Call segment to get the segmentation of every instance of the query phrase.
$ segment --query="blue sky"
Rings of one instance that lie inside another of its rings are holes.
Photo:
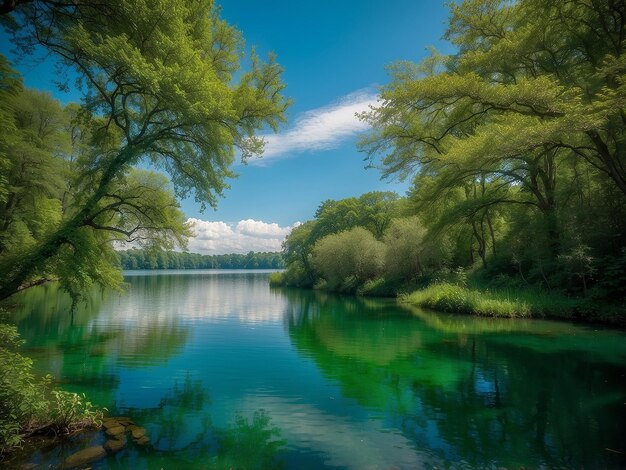
[[[269,136],[264,159],[235,167],[239,177],[230,182],[231,186],[215,211],[209,208],[202,214],[193,199],[180,202],[185,214],[196,221],[199,236],[190,243],[190,250],[208,253],[279,249],[281,241],[292,225],[312,218],[317,207],[323,200],[349,197],[376,190],[393,190],[403,195],[409,183],[382,181],[377,170],[366,170],[362,155],[355,148],[356,135],[364,130],[364,125],[354,118],[354,112],[363,109],[375,99],[377,87],[389,81],[385,67],[398,60],[419,61],[427,55],[426,47],[433,45],[446,53],[451,47],[440,39],[446,27],[447,9],[441,0],[320,0],[313,2],[286,0],[218,0],[224,18],[243,32],[247,47],[255,46],[261,57],[273,50],[285,70],[286,94],[295,102],[288,112],[288,122],[276,136]],[[80,97],[76,94],[62,94],[56,90],[52,69],[48,64],[36,65],[25,63],[16,66],[24,74],[26,86],[49,90],[64,102]],[[8,54],[6,36],[0,35],[3,53]]]

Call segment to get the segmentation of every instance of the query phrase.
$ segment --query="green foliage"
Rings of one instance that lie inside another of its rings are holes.
[[[43,416],[47,409],[44,390],[50,384],[48,379],[36,379],[32,371],[32,361],[15,351],[22,343],[14,326],[0,323],[0,454],[20,444],[22,439],[21,432],[32,424],[39,416]]]
[[[127,270],[138,269],[281,269],[285,267],[284,261],[280,253],[272,252],[251,252],[244,254],[204,255],[195,253],[141,249],[130,249],[117,252],[122,268]]]
[[[284,272],[275,272],[270,274],[269,282],[271,287],[279,287],[285,285],[285,276]]]
[[[123,240],[160,248],[183,247],[189,232],[174,197],[194,196],[201,206],[213,205],[228,186],[226,179],[235,176],[230,169],[237,147],[245,158],[262,153],[264,143],[254,135],[259,129],[277,128],[289,103],[282,94],[281,69],[271,55],[266,63],[253,54],[247,71],[240,70],[244,44],[239,32],[221,19],[211,0],[173,4],[165,1],[117,0],[103,3],[45,2],[21,5],[12,14],[13,41],[27,53],[37,44],[60,57],[65,66],[75,68],[84,98],[82,106],[71,105],[64,109],[48,96],[27,92],[16,97],[22,102],[12,108],[3,104],[0,119],[20,131],[15,141],[0,141],[0,166],[13,165],[0,183],[0,225],[0,244],[11,245],[5,254],[0,246],[0,298],[8,297],[21,289],[48,278],[60,278],[68,289],[79,292],[93,283],[116,286],[122,278],[104,266],[112,260],[111,242]],[[3,58],[0,88],[5,95],[16,95],[15,78]],[[172,186],[161,175],[132,168],[146,161],[170,174]],[[93,257],[103,245],[103,255]],[[41,204],[51,198],[56,204]]]
[[[388,277],[393,279],[414,280],[423,275],[426,268],[436,262],[435,248],[425,242],[426,231],[422,225],[418,217],[414,217],[394,219],[385,233],[383,239],[386,249],[386,267],[385,271]]]
[[[315,281],[315,275],[312,263],[312,251],[315,239],[313,232],[317,225],[315,222],[309,221],[294,228],[283,243],[282,248],[283,255],[287,268],[283,278],[285,284],[298,287],[311,287]]]
[[[230,468],[257,469],[281,468],[276,459],[276,455],[281,448],[285,446],[287,442],[280,438],[281,433],[279,428],[271,426],[271,418],[262,410],[255,412],[251,420],[241,416],[237,417],[233,426],[220,433],[218,439],[220,446],[218,453],[214,460],[216,468],[232,469]]]
[[[68,433],[77,429],[95,426],[102,417],[102,411],[98,410],[82,396],[74,393],[51,389],[51,376],[40,378],[36,377],[32,370],[32,360],[19,354],[18,349],[23,344],[15,326],[0,323],[0,455],[19,445],[22,441],[24,435],[37,431],[58,434]]]
[[[446,283],[435,283],[426,288],[401,297],[402,302],[446,312],[461,313],[485,316],[505,317],[512,318],[534,316],[540,317],[549,316],[569,316],[574,309],[580,305],[580,301],[567,298],[557,294],[528,289],[507,289],[485,290],[465,287],[461,285]]]
[[[311,229],[311,236],[315,241],[325,236],[358,227],[363,227],[367,229],[377,238],[381,237],[394,216],[399,212],[399,199],[397,194],[392,192],[369,192],[357,198],[349,198],[337,201],[329,200],[322,202],[315,214],[316,222]]]
[[[384,266],[384,244],[376,240],[370,232],[361,227],[356,227],[351,230],[329,235],[319,240],[313,248],[313,259],[316,269],[333,289],[342,285],[344,290],[351,290],[355,283],[359,286],[366,281],[374,278],[381,274]]]
[[[0,54],[0,121],[3,131],[0,135],[0,204],[6,203],[8,192],[8,181],[6,177],[6,173],[11,166],[11,162],[9,156],[9,147],[14,145],[16,128],[13,116],[13,98],[21,91],[22,87],[21,79],[15,70],[12,69],[8,61],[4,56]]]
[[[380,168],[385,176],[412,177],[413,183],[403,216],[418,216],[422,228],[402,235],[399,226],[387,232],[387,276],[428,284],[439,272],[459,267],[490,278],[514,278],[519,286],[540,287],[556,295],[563,291],[587,299],[585,310],[593,310],[591,298],[618,304],[624,300],[619,263],[626,245],[626,163],[623,150],[626,134],[623,110],[626,94],[626,71],[622,32],[625,25],[626,7],[620,2],[568,2],[467,0],[450,5],[451,13],[446,38],[454,44],[456,53],[446,57],[435,52],[421,64],[399,63],[390,67],[391,83],[382,87],[379,105],[360,115],[372,128],[358,143],[372,166]],[[419,256],[402,256],[420,247],[431,247],[434,262],[429,265]],[[458,309],[473,310],[460,304]]]
[[[76,393],[58,390],[51,391],[52,396],[48,402],[47,419],[53,423],[54,431],[61,434],[70,433],[77,430],[96,426],[100,425],[103,417],[103,412],[92,405],[86,398],[84,394],[80,395]]]

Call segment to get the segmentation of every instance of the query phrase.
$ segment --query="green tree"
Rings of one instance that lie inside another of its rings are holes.
[[[315,222],[309,221],[294,228],[282,244],[282,251],[287,267],[285,274],[285,283],[289,285],[300,286],[311,286],[315,281],[315,272],[312,260],[312,253],[314,242],[312,232],[315,227]]]
[[[398,63],[391,68],[391,83],[381,89],[381,104],[360,116],[373,128],[358,144],[374,166],[382,169],[384,176],[414,177],[412,203],[428,232],[426,237],[442,245],[456,265],[472,266],[477,258],[490,274],[518,275],[526,282],[538,282],[549,288],[568,286],[563,262],[577,246],[587,246],[590,260],[619,255],[625,243],[622,219],[626,205],[626,122],[624,115],[626,69],[623,52],[626,10],[624,2],[542,1],[466,0],[452,5],[447,37],[457,49],[450,57],[434,53],[420,64]],[[586,269],[597,270],[592,260]]]
[[[84,98],[83,115],[90,128],[89,152],[77,162],[74,197],[57,229],[18,259],[13,258],[1,265],[0,299],[7,297],[55,266],[65,266],[64,272],[80,267],[71,260],[84,260],[103,242],[121,236],[129,238],[138,237],[166,247],[182,242],[186,229],[165,210],[151,211],[150,224],[119,227],[100,220],[111,215],[116,222],[125,222],[149,211],[145,199],[132,208],[127,192],[133,185],[131,167],[148,160],[157,168],[165,169],[171,177],[175,194],[182,198],[194,192],[197,202],[213,205],[227,186],[225,179],[234,175],[229,168],[235,156],[234,147],[239,148],[244,158],[262,152],[263,142],[254,136],[255,131],[267,127],[276,128],[288,103],[282,95],[281,69],[272,58],[265,64],[253,53],[250,71],[238,73],[243,44],[240,33],[223,21],[210,0],[182,2],[114,0],[106,3],[40,2],[21,6],[13,12],[17,43],[27,48],[36,44],[43,46],[79,73]],[[111,276],[98,276],[96,270],[88,270],[87,276],[106,284],[117,283]],[[117,202],[133,216],[115,215]]]
[[[383,153],[382,165],[386,174],[410,171],[417,166],[435,163],[470,165],[473,169],[496,168],[502,175],[509,169],[511,179],[529,179],[541,204],[549,205],[553,184],[554,161],[566,154],[573,153],[605,173],[626,195],[626,179],[623,145],[625,135],[623,116],[625,59],[622,53],[626,12],[623,2],[598,2],[522,0],[514,3],[498,0],[468,0],[452,6],[450,23],[446,36],[458,49],[459,53],[450,57],[432,57],[421,65],[399,64],[392,69],[392,82],[382,90],[383,105],[361,116],[375,128],[360,144],[372,158]]]
[[[361,227],[356,227],[351,230],[329,235],[319,240],[313,248],[313,259],[317,270],[331,287],[337,287],[342,283],[347,284],[353,278],[357,285],[361,285],[368,280],[373,279],[382,274],[384,263],[385,248],[383,243],[375,239],[371,232]]]
[[[5,148],[6,154],[10,157],[2,173],[7,184],[4,203],[0,205],[0,255],[11,249],[25,249],[33,246],[42,235],[56,228],[61,216],[61,208],[60,199],[65,183],[63,178],[65,174],[63,161],[59,156],[69,152],[70,142],[65,129],[67,120],[62,107],[49,95],[29,90],[23,90],[9,98],[9,105],[12,111],[11,115],[5,117],[5,122],[13,126],[13,135],[10,143]]]
[[[321,203],[315,214],[316,222],[312,232],[313,239],[317,240],[327,235],[351,229],[358,226],[368,228],[377,238],[381,237],[392,218],[398,211],[398,195],[393,192],[382,192],[376,191],[364,194],[358,198],[347,198],[339,201],[328,200]]]
[[[437,261],[435,245],[426,241],[426,231],[417,216],[393,219],[383,238],[385,246],[385,272],[391,279],[402,280],[415,280],[422,275],[427,267]]]

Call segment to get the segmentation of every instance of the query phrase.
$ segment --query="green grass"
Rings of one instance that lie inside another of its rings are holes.
[[[571,316],[579,301],[558,294],[528,289],[498,289],[494,290],[470,288],[448,283],[439,283],[428,286],[424,289],[400,297],[401,302],[446,312],[470,314],[484,316],[515,318],[552,316],[557,317],[566,317]]]

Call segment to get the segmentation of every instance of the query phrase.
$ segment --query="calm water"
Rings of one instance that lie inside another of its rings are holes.
[[[626,335],[622,332],[550,322],[528,321],[501,321],[442,315],[401,308],[392,301],[354,299],[306,291],[269,289],[267,273],[188,271],[160,273],[134,273],[126,278],[130,288],[126,294],[94,294],[72,318],[68,313],[69,301],[51,286],[27,293],[22,299],[24,306],[15,319],[39,371],[53,374],[65,389],[83,393],[115,415],[128,415],[147,428],[152,444],[144,449],[132,446],[92,468],[174,469],[215,468],[343,468],[366,469],[415,468],[616,468],[626,464]],[[28,461],[56,463],[79,444],[71,443],[63,447],[36,453]]]

